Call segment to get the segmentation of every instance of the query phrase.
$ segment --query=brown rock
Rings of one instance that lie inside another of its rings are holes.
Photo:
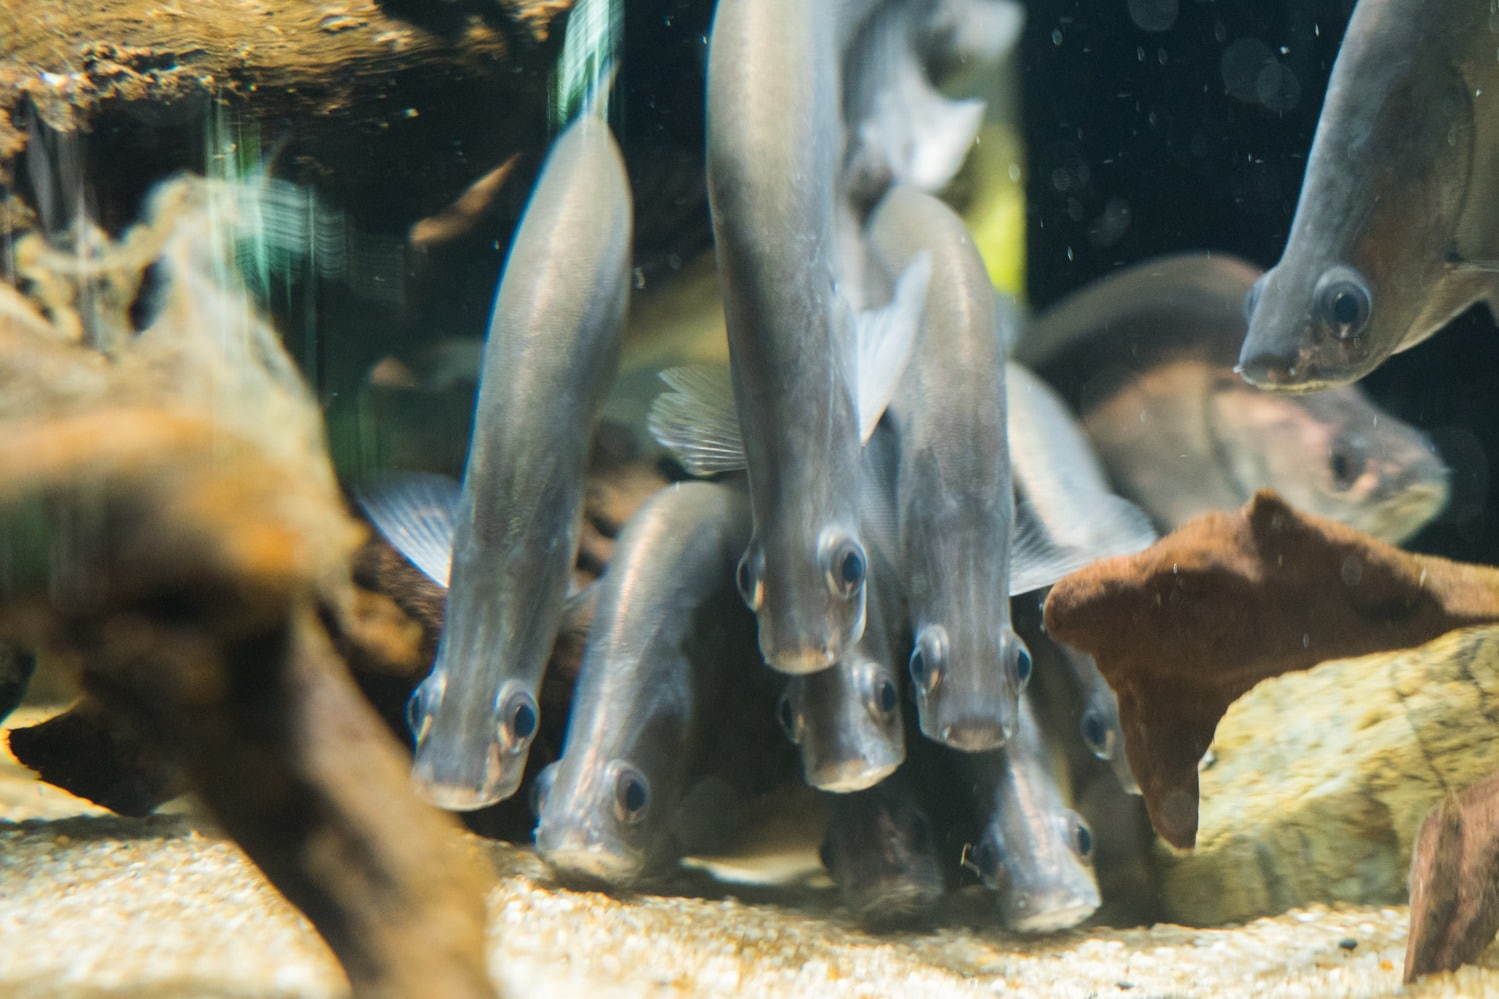
[[[1184,848],[1194,844],[1198,818],[1198,765],[1227,706],[1261,680],[1327,660],[1413,646],[1458,627],[1499,620],[1499,570],[1407,553],[1338,523],[1297,512],[1266,489],[1236,514],[1209,514],[1190,523],[1139,554],[1100,561],[1063,579],[1052,590],[1046,603],[1046,627],[1057,639],[1094,656],[1117,695],[1129,762],[1142,788],[1153,826],[1168,842]]]

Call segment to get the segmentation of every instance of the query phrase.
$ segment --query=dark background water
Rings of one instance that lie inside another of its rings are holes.
[[[1275,263],[1286,240],[1328,76],[1353,3],[1344,0],[1031,0],[1022,45],[1023,117],[1029,167],[1027,248],[1029,295],[1039,308],[1117,267],[1169,252],[1205,249],[1233,252],[1265,268]],[[1453,469],[1453,499],[1444,513],[1410,543],[1413,549],[1499,564],[1499,520],[1491,468],[1499,457],[1499,333],[1487,311],[1476,307],[1427,343],[1391,359],[1361,383],[1388,411],[1426,430]]]

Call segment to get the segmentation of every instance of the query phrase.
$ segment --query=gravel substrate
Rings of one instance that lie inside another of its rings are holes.
[[[684,881],[676,895],[615,896],[561,888],[529,851],[474,840],[493,860],[499,880],[490,897],[493,969],[516,996],[847,996],[1272,997],[1499,996],[1499,948],[1490,948],[1481,966],[1400,989],[1407,911],[1402,907],[1314,907],[1226,929],[1194,929],[1171,925],[1132,930],[1088,929],[1039,938],[1018,937],[983,926],[982,906],[960,904],[934,930],[871,936],[837,915],[827,892],[811,888],[768,890]],[[344,995],[342,976],[308,925],[261,880],[237,849],[192,814],[171,814],[140,821],[115,818],[28,780],[18,766],[0,764],[0,995],[22,997],[319,997]]]

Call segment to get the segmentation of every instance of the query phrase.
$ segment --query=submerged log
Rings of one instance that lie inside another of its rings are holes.
[[[17,258],[40,303],[0,284],[0,576],[0,638],[79,666],[86,693],[186,781],[277,887],[308,916],[340,960],[359,996],[492,996],[484,955],[483,875],[455,838],[456,823],[413,797],[402,752],[355,691],[329,632],[356,609],[349,564],[365,533],[348,515],[328,459],[319,411],[294,366],[227,266],[243,190],[186,178],[153,195],[151,217],[118,241],[103,239],[65,255],[34,242],[17,244]],[[158,271],[160,306],[142,330],[110,289],[131,286],[152,265]]]
[[[548,67],[555,54],[558,22],[572,0],[425,3],[365,0],[197,0],[185,4],[115,0],[83,4],[60,0],[0,4],[0,232],[29,226],[35,198],[17,199],[17,164],[33,133],[32,116],[62,135],[87,134],[100,159],[87,173],[109,229],[124,225],[147,187],[172,171],[201,163],[204,123],[214,105],[233,110],[243,133],[225,137],[232,142],[287,142],[282,155],[302,179],[336,176],[351,205],[385,193],[393,177],[423,176],[429,212],[514,150],[534,145],[542,136]],[[399,170],[403,148],[424,160],[421,172]],[[446,147],[448,155],[439,160],[430,151]]]

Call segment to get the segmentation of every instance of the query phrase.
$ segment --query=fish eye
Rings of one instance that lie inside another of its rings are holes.
[[[894,683],[887,679],[882,679],[876,693],[877,704],[881,713],[888,715],[895,711],[898,705],[898,695]]]
[[[1096,711],[1090,709],[1084,713],[1081,725],[1081,732],[1085,743],[1096,757],[1103,759],[1111,758],[1113,753],[1111,733],[1102,716]]]
[[[831,547],[831,557],[827,559],[827,572],[829,587],[836,594],[846,598],[852,597],[866,581],[867,561],[863,548],[853,539],[844,539]]]
[[[922,631],[909,658],[909,671],[913,682],[920,691],[930,691],[940,683],[945,645],[945,635],[939,626],[930,626]]]
[[[510,697],[502,714],[503,720],[502,727],[508,730],[510,741],[515,745],[523,745],[534,735],[537,729],[538,715],[535,703],[530,694],[520,691]]]
[[[615,809],[617,817],[622,821],[632,823],[640,821],[643,817],[649,801],[649,787],[646,778],[632,767],[620,766],[615,779]]]
[[[1018,643],[1016,661],[1016,673],[1019,684],[1023,689],[1028,682],[1032,673],[1033,662],[1028,650],[1023,643]]]
[[[1341,436],[1333,442],[1330,454],[1328,467],[1333,479],[1334,486],[1340,490],[1348,490],[1361,477],[1366,461],[1366,456],[1362,442],[1349,436]]]
[[[1365,284],[1357,273],[1347,268],[1334,268],[1322,276],[1316,291],[1316,306],[1319,320],[1340,340],[1347,340],[1359,335],[1368,321],[1371,310],[1370,296]]]
[[[1246,325],[1252,321],[1252,317],[1260,298],[1265,276],[1262,275],[1245,294],[1243,301],[1243,312]]]
[[[793,743],[799,742],[796,721],[796,714],[791,701],[791,692],[788,684],[788,689],[782,693],[777,706],[777,717],[783,731],[789,740]]]
[[[549,764],[540,771],[532,782],[529,791],[530,804],[533,814],[539,817],[546,806],[547,800],[556,780],[559,763],[554,762]]]
[[[746,551],[739,561],[736,571],[736,584],[742,599],[752,611],[758,611],[763,601],[763,589],[759,581],[759,575],[752,564],[754,553],[752,549]]]
[[[1072,845],[1079,857],[1086,861],[1091,859],[1094,847],[1093,835],[1089,826],[1081,817],[1073,814]]]

